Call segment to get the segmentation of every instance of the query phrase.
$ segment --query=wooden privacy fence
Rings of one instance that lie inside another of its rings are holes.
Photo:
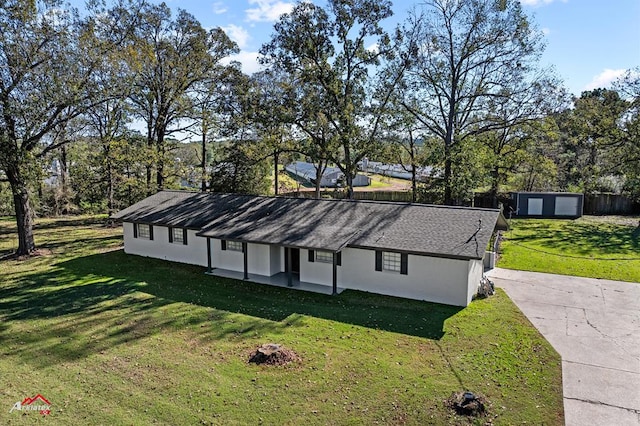
[[[354,191],[354,199],[357,200],[383,201],[402,202],[411,202],[412,198],[412,195],[410,191]],[[282,194],[284,196],[306,198],[315,198],[315,191],[300,191],[298,192],[293,192]],[[332,190],[330,191],[321,191],[321,198],[344,198],[347,194],[343,191],[336,191]]]
[[[585,194],[583,215],[621,215],[640,214],[640,204],[623,195],[604,193],[596,194]],[[354,191],[354,199],[361,200],[403,202],[411,202],[412,196],[411,191]],[[509,194],[498,194],[498,200],[503,206],[505,215],[509,217],[509,211],[515,211],[515,200],[511,199]],[[492,207],[493,201],[489,195],[485,193],[476,193],[474,199],[473,206],[488,208]],[[347,194],[343,191],[329,190],[321,191],[321,198],[344,198]],[[312,198],[316,197],[314,191],[296,191],[280,195],[291,197]]]
[[[640,213],[640,203],[636,202],[629,198],[623,195],[604,193],[599,193],[597,194],[585,194],[584,203],[584,214],[589,215],[610,215],[615,214],[619,215],[636,214]]]

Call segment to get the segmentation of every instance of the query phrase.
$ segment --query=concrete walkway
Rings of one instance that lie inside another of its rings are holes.
[[[487,273],[498,287],[502,287],[521,310],[559,353],[562,358],[565,419],[568,426],[597,425],[640,426],[640,284],[501,269],[497,268]]]

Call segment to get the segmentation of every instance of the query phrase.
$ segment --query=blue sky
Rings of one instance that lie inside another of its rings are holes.
[[[542,60],[542,65],[553,65],[569,91],[578,96],[582,91],[600,87],[606,87],[625,70],[640,65],[640,0],[521,0],[525,11],[546,35],[547,47]],[[206,27],[222,27],[232,39],[240,45],[241,52],[236,59],[242,63],[244,71],[250,73],[258,69],[256,58],[260,46],[269,39],[274,23],[280,14],[290,11],[295,2],[288,0],[167,0],[167,4],[172,8],[183,8],[190,12]],[[395,16],[386,23],[389,31],[405,17],[408,9],[420,2],[403,0],[395,0],[393,8]],[[321,5],[323,0],[314,0]]]

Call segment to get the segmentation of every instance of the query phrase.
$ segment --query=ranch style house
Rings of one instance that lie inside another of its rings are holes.
[[[475,295],[484,270],[483,261],[490,238],[495,231],[507,229],[506,221],[500,210],[403,203],[291,198],[177,191],[161,191],[113,215],[114,219],[123,222],[125,253],[202,266],[209,274],[301,288],[314,288],[333,294],[350,289],[466,307]]]

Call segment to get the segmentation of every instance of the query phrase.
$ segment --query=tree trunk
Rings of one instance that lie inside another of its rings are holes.
[[[353,178],[352,174],[351,172],[346,174],[347,195],[347,197],[346,198],[351,200],[354,199]]]
[[[114,178],[113,167],[109,156],[107,159],[107,171],[106,169],[107,175],[107,203],[108,213],[110,217],[115,211],[114,200]]]
[[[26,182],[24,182],[17,169],[12,167],[6,170],[7,177],[9,181],[12,190],[18,233],[18,247],[16,254],[20,256],[30,254],[36,249],[33,232],[33,216],[30,204],[30,200],[27,188]]]
[[[70,202],[69,198],[68,175],[68,169],[67,152],[66,145],[62,145],[60,149],[61,154],[60,157],[60,177],[61,187],[60,198],[57,203],[57,210],[56,215],[69,213],[69,208]]]
[[[320,200],[321,196],[321,183],[322,177],[327,166],[327,162],[323,161],[324,160],[319,160],[317,167],[314,162],[314,164],[315,170],[316,168],[315,190],[315,198]]]
[[[416,156],[414,139],[413,137],[413,133],[410,129],[409,134],[410,146],[409,152],[411,164],[411,174],[412,196],[412,203],[416,203],[416,191],[417,187],[416,182],[416,161],[415,156]]]
[[[206,162],[206,126],[203,130],[201,151],[202,155],[201,168],[202,168],[201,183],[201,192],[205,192],[207,188]]]
[[[411,164],[412,170],[412,176],[411,180],[412,186],[412,203],[416,203],[416,192],[417,188],[416,181],[416,166],[414,161],[412,158],[412,166]]]
[[[164,165],[165,155],[164,134],[160,131],[158,131],[157,142],[157,154],[158,156],[156,166],[156,181],[157,191],[162,191],[164,188]]]
[[[130,166],[127,164],[125,172],[127,185],[127,195],[128,205],[132,205],[133,203],[132,191],[131,176]]]
[[[152,122],[150,117],[147,122],[147,143],[148,155],[151,156],[154,146],[153,133]],[[151,183],[152,181],[152,172],[153,160],[145,166],[146,170],[146,187],[147,195],[152,195]]]
[[[279,191],[278,168],[279,155],[278,151],[274,151],[274,155],[273,153],[274,159],[274,192],[277,197]]]
[[[494,167],[491,171],[491,181],[490,196],[493,209],[498,207],[498,195],[500,180],[498,167]]]
[[[453,205],[451,177],[452,173],[452,166],[451,151],[450,146],[445,145],[445,159],[444,182],[444,205]]]
[[[344,171],[346,182],[346,189],[347,191],[346,198],[350,200],[354,198],[353,181],[352,159],[350,153],[349,141],[347,140],[342,143],[344,151]]]

